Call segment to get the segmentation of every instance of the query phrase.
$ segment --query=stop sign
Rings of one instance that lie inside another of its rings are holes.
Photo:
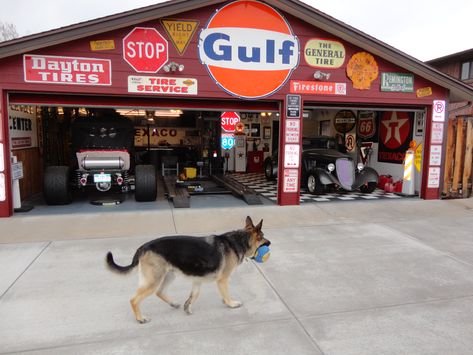
[[[123,40],[123,58],[128,63],[138,72],[145,73],[156,73],[168,60],[168,43],[164,37],[154,28],[135,27]]]
[[[240,118],[238,114],[235,112],[223,112],[221,115],[221,126],[224,131],[229,132],[234,132],[236,124],[240,122]]]

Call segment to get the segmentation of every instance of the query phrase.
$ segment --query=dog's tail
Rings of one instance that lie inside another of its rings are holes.
[[[111,252],[108,252],[106,256],[106,263],[110,270],[114,271],[115,272],[121,273],[121,274],[130,272],[132,269],[138,265],[140,253],[137,251],[134,256],[131,264],[127,266],[122,266],[115,263],[113,256]]]

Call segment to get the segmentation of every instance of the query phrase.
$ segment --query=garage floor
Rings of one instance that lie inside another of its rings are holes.
[[[23,202],[21,207],[34,206],[33,210],[24,213],[35,215],[81,213],[112,212],[127,212],[135,210],[144,211],[150,211],[168,209],[174,205],[167,200],[162,179],[158,179],[158,196],[156,201],[150,202],[135,202],[133,193],[112,195],[106,195],[99,193],[84,195],[76,194],[71,205],[51,206],[46,205],[40,194]],[[404,197],[391,193],[378,189],[370,194],[364,194],[359,192],[329,193],[322,195],[312,195],[303,187],[300,197],[300,203],[329,202],[343,201],[395,199],[401,199]],[[263,173],[232,173],[224,175],[229,179],[233,179],[254,190],[259,194],[264,205],[277,204],[277,181],[266,181]],[[247,206],[246,202],[230,194],[193,194],[190,199],[190,208],[227,207],[234,207]]]
[[[376,189],[372,194],[366,194],[358,192],[330,193],[322,195],[313,195],[308,192],[306,188],[302,188],[300,199],[300,203],[327,202],[342,201],[365,200],[390,199],[399,199],[404,197],[395,194],[386,192],[384,190]],[[251,188],[266,198],[274,202],[277,201],[277,181],[267,181],[263,173],[235,173],[226,175],[227,178],[233,179]]]

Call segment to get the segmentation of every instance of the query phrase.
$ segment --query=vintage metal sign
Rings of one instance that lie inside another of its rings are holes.
[[[220,118],[221,123],[221,127],[223,131],[228,132],[235,132],[236,128],[236,126],[240,121],[240,117],[237,112],[233,112],[229,111],[230,112],[223,112],[221,115],[221,120]]]
[[[334,118],[334,126],[337,132],[341,133],[345,133],[349,132],[355,127],[356,121],[356,116],[353,111],[349,110],[341,110],[336,113],[336,114]]]
[[[30,106],[10,105],[8,110],[9,114],[9,129],[11,141],[11,150],[36,147],[38,146],[37,133],[37,127],[36,112],[35,108]]]
[[[207,69],[210,75],[218,86],[231,95],[242,98],[253,99],[269,96],[279,90],[299,63],[299,41],[282,15],[270,6],[258,1],[241,0],[232,2],[217,10],[209,21],[206,27],[200,32],[198,49],[200,61]]]
[[[376,132],[376,124],[375,117],[376,113],[373,111],[361,111],[358,114],[357,131],[358,137],[365,139],[370,138],[374,136]]]
[[[391,163],[402,164],[407,150],[412,139],[412,128],[413,114],[411,113],[399,111],[395,111],[391,112],[384,112],[380,118],[379,127],[379,136],[378,161]]]
[[[427,187],[430,188],[438,188],[440,184],[440,167],[429,167],[428,174],[428,183]]]
[[[23,56],[24,68],[24,78],[25,82],[58,84],[85,85],[111,85],[111,61],[107,59],[72,57],[33,55],[28,54]]]
[[[289,193],[297,193],[298,191],[299,183],[298,170],[296,169],[284,169],[284,178],[283,191]]]
[[[445,108],[446,102],[443,100],[435,100],[433,101],[432,120],[435,122],[444,122],[445,120]]]
[[[412,74],[400,73],[392,73],[386,72],[381,74],[381,91],[386,92],[414,92],[414,77]]]
[[[115,41],[113,40],[97,40],[95,41],[90,41],[90,47],[92,51],[96,51],[111,50],[115,49]]]
[[[5,179],[5,175],[4,173],[0,173],[0,201],[2,201],[2,202],[6,200],[6,192]]]
[[[4,170],[4,147],[3,143],[0,143],[0,172],[3,172]]]
[[[304,48],[304,56],[307,64],[313,67],[322,68],[328,68],[333,69],[341,67],[344,63],[345,59],[345,49],[342,43],[335,41],[320,39],[310,39],[306,44]]]
[[[424,88],[420,88],[416,90],[416,95],[418,98],[423,97],[431,96],[432,94],[432,88],[430,87],[426,87]]]
[[[299,151],[300,153],[300,148],[299,144],[285,144],[284,151],[284,168],[299,168],[299,162],[300,156]]]
[[[432,123],[431,134],[431,144],[442,144],[443,142],[444,128],[444,123],[440,122],[434,122]]]
[[[287,119],[286,121],[285,138],[285,142],[288,143],[299,143],[300,139],[300,120],[294,119]]]
[[[431,145],[430,150],[429,166],[440,166],[441,164],[442,146],[440,145]]]
[[[154,28],[140,27],[136,27],[128,34],[123,39],[123,58],[134,70],[140,73],[156,73],[168,60],[168,41]]]
[[[182,56],[186,50],[199,24],[199,20],[189,20],[167,19],[162,19],[161,22],[165,30],[179,54]]]
[[[197,79],[191,78],[165,77],[143,76],[128,76],[128,92],[133,93],[143,93],[159,95],[198,95],[198,84]]]
[[[361,90],[366,90],[370,89],[372,83],[378,76],[378,66],[376,61],[372,55],[366,52],[358,52],[351,57],[348,63],[346,68],[347,76],[351,79],[353,83],[353,88]]]
[[[415,150],[415,155],[414,164],[417,171],[419,172],[421,171],[422,157],[423,146],[421,142],[420,144],[418,144]]]
[[[346,95],[346,83],[321,82],[311,81],[290,80],[290,92],[300,94],[323,95]]]
[[[286,114],[287,118],[300,118],[301,112],[301,96],[299,95],[286,95]]]
[[[222,133],[221,136],[221,145],[222,149],[228,150],[233,148],[235,145],[235,135],[231,133]]]

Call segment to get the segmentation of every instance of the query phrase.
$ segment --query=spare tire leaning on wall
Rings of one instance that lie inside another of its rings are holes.
[[[135,200],[139,202],[145,202],[152,201],[156,200],[157,194],[157,174],[155,166],[151,165],[136,165],[135,170]]]
[[[71,171],[70,167],[66,166],[47,166],[44,171],[43,188],[43,194],[45,201],[48,205],[61,205],[68,204],[72,202],[72,194],[70,180]]]

